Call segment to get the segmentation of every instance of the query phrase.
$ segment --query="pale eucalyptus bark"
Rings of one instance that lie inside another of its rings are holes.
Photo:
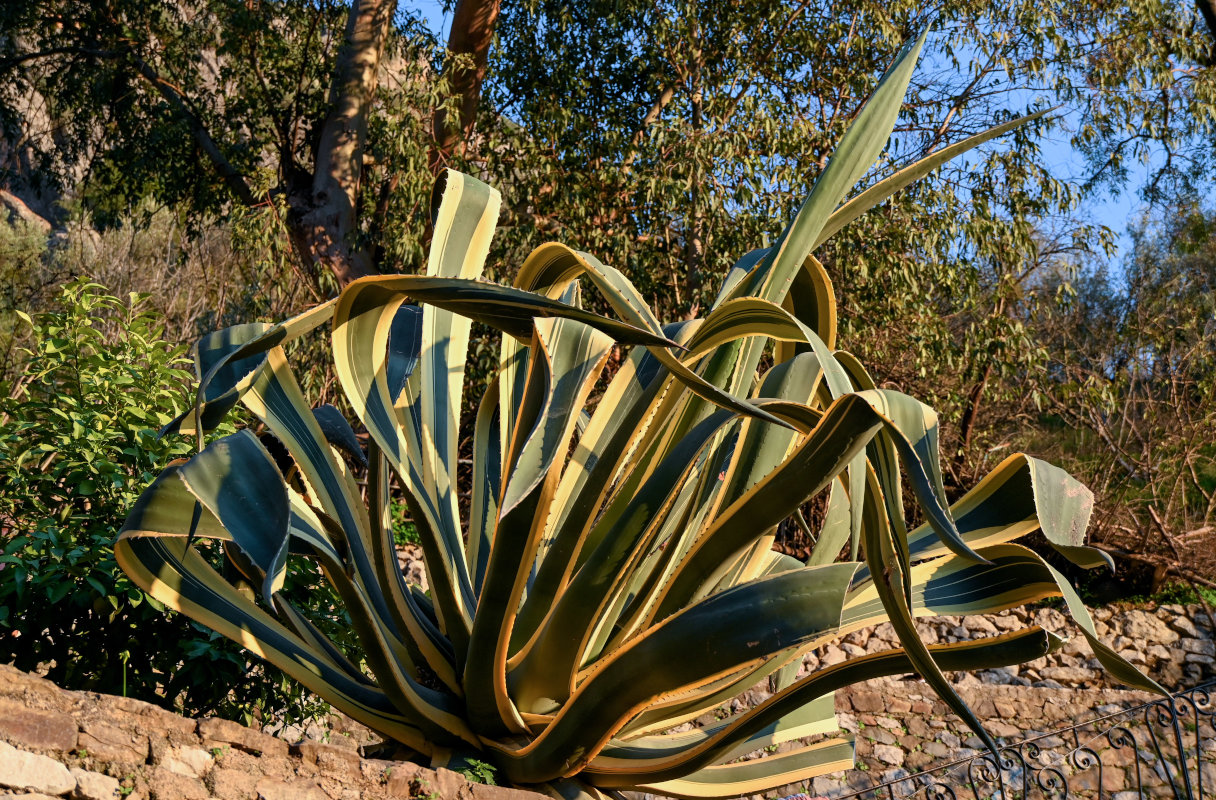
[[[360,187],[363,156],[366,145],[368,117],[376,90],[379,65],[396,5],[396,0],[353,0],[330,91],[330,110],[321,128],[312,176],[297,176],[289,190],[289,229],[293,244],[303,259],[328,269],[343,286],[356,279],[375,273],[370,249],[358,243],[357,197]]]

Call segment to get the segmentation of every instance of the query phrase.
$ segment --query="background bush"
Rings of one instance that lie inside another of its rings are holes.
[[[61,686],[132,696],[195,714],[218,712],[227,716],[302,718],[322,707],[288,682],[268,682],[236,645],[193,623],[182,636],[184,619],[172,617],[131,583],[115,563],[111,544],[129,506],[169,459],[186,454],[191,446],[183,437],[156,438],[158,429],[183,408],[190,380],[184,346],[165,341],[159,314],[150,308],[147,297],[133,293],[126,302],[109,295],[96,283],[77,279],[65,285],[54,308],[30,316],[17,311],[28,326],[31,345],[20,354],[27,360],[4,398],[0,420],[0,525],[4,526],[0,573],[0,658],[25,670],[40,670]]]

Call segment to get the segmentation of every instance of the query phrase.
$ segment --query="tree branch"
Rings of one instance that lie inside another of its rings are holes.
[[[676,84],[666,86],[635,130],[630,142],[630,152],[623,161],[621,166],[622,172],[627,173],[639,154],[638,148],[642,141],[648,128],[656,121],[663,110],[674,97]]]
[[[192,109],[180,90],[161,76],[153,67],[129,50],[106,50],[75,46],[64,46],[21,55],[0,60],[0,72],[30,61],[61,55],[80,55],[106,60],[116,60],[129,59],[139,75],[148,82],[187,124],[193,138],[216,169],[227,186],[240,201],[247,206],[256,205],[257,201],[243,176],[228,160],[212,137],[196,111]]]
[[[138,73],[149,82],[186,122],[196,142],[214,166],[226,185],[246,207],[256,205],[257,201],[244,177],[225,157],[197,114],[190,107],[178,88],[162,78],[151,66],[131,52],[130,57]]]
[[[450,122],[445,108],[437,109],[433,125],[435,144],[430,155],[430,165],[433,172],[437,172],[448,162],[458,147],[465,143],[473,127],[479,102],[481,87],[486,73],[489,48],[500,9],[500,0],[458,0],[455,7],[448,45],[448,62],[445,66],[453,93],[460,97],[459,117],[455,125]],[[467,56],[471,63],[460,63]]]
[[[1200,12],[1215,43],[1216,43],[1216,0],[1196,0],[1196,5]]]
[[[123,53],[116,51],[99,50],[74,46],[63,46],[6,58],[0,60],[0,72],[28,62],[58,55],[86,55],[104,59],[112,59],[120,57]]]

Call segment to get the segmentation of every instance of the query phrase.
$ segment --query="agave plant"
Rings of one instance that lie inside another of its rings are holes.
[[[1012,541],[1036,529],[1065,557],[1087,568],[1104,564],[1103,554],[1082,545],[1093,496],[1065,472],[1022,454],[1010,457],[953,505],[946,501],[939,464],[936,414],[910,396],[876,388],[856,358],[837,348],[833,285],[811,251],[842,225],[949,158],[1024,121],[1018,120],[931,156],[838,205],[886,145],[920,42],[908,46],[859,115],[796,217],[775,245],[740,257],[705,318],[662,327],[622,273],[562,244],[543,245],[525,259],[511,288],[480,280],[500,204],[495,189],[451,171],[438,183],[427,275],[371,277],[352,283],[339,297],[278,325],[244,324],[204,337],[194,349],[199,381],[195,409],[169,426],[199,436],[199,452],[166,468],[133,508],[115,547],[122,566],[150,595],[244,645],[355,719],[441,765],[474,758],[493,765],[506,780],[570,797],[635,789],[687,798],[754,794],[852,766],[853,744],[834,721],[833,690],[878,676],[916,672],[989,744],[996,746],[942,673],[1024,662],[1045,655],[1062,640],[1035,627],[990,638],[926,647],[913,624],[918,615],[985,613],[1060,594],[1099,659],[1122,683],[1163,691],[1098,640],[1088,613],[1066,581],[1036,553]],[[328,324],[337,378],[369,441],[365,449],[336,407],[311,408],[294,378],[283,346]],[[282,592],[290,559],[313,559],[340,597],[362,648],[346,653]],[[480,397],[468,476],[457,471],[465,355],[474,319],[503,332],[499,369]],[[796,677],[804,654],[856,629],[891,621],[902,645]],[[406,582],[392,547],[389,502],[402,495],[419,529],[430,590]],[[772,550],[776,526],[793,517],[816,541],[806,563]],[[763,702],[702,727],[685,726],[763,681],[772,691]],[[203,445],[203,436],[239,401],[264,424]],[[612,319],[581,309],[578,288],[584,282],[614,309]],[[615,346],[628,352],[594,404],[595,387]],[[926,523],[912,527],[903,502],[905,480]],[[206,539],[222,541],[223,575],[198,545]],[[799,509],[816,496],[825,498],[812,526]]]

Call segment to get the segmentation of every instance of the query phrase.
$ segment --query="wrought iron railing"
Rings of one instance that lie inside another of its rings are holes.
[[[1049,800],[1072,798],[1127,800],[1173,797],[1182,800],[1201,800],[1216,788],[1216,709],[1213,705],[1216,680],[1175,694],[1006,745],[1000,752],[1000,764],[987,752],[858,789],[828,793],[833,800],[895,800],[900,797],[927,800]],[[809,800],[810,796],[802,793],[783,800]]]

